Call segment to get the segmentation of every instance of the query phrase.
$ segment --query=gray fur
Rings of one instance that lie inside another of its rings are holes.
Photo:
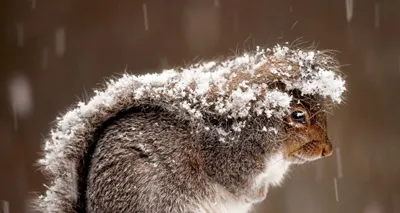
[[[203,133],[194,133],[189,123],[175,118],[168,113],[156,111],[157,112],[131,112],[124,117],[115,121],[107,127],[98,142],[97,147],[92,157],[92,164],[89,175],[87,196],[88,212],[168,212],[172,213],[189,212],[197,212],[196,207],[205,200],[219,200],[218,196],[231,196],[236,199],[244,201],[257,202],[257,192],[251,190],[253,177],[261,172],[264,167],[265,157],[278,148],[279,144],[273,144],[265,132],[254,131],[250,130],[235,143],[223,145],[215,138]],[[217,194],[215,190],[216,187],[226,188],[231,194],[225,195]]]
[[[274,96],[268,97],[271,91],[278,91],[294,102],[288,90],[297,89],[316,97],[315,104],[322,104],[329,97],[339,101],[341,93],[344,89],[336,61],[330,56],[320,52],[312,53],[278,47],[272,51],[263,52],[258,50],[235,60],[227,59],[224,63],[198,64],[183,71],[165,71],[159,75],[135,76],[126,74],[122,78],[108,82],[104,90],[96,91],[96,95],[86,103],[79,103],[57,120],[43,148],[44,156],[38,163],[49,182],[46,192],[35,201],[36,208],[44,213],[107,212],[163,212],[167,213],[196,212],[208,212],[204,203],[213,203],[227,200],[240,203],[256,203],[265,198],[258,195],[259,186],[255,185],[254,179],[265,169],[268,157],[281,150],[283,138],[288,137],[282,118],[288,111],[289,104]],[[319,73],[331,69],[336,86],[326,88],[322,85],[310,89],[310,82],[321,83]],[[249,99],[237,102],[241,96],[231,96],[241,88],[246,91],[244,82],[250,82],[257,100]],[[232,105],[233,101],[236,104],[227,111],[221,111],[220,106]],[[191,72],[196,73],[196,79],[187,79]],[[273,86],[280,80],[284,87]],[[213,81],[216,75],[222,81]],[[263,131],[272,127],[275,131]],[[204,82],[210,85],[204,87]]]

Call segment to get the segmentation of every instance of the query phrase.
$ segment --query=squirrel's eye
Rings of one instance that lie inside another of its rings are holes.
[[[297,110],[293,112],[292,112],[291,116],[293,120],[297,122],[302,124],[306,124],[306,117],[305,112]]]

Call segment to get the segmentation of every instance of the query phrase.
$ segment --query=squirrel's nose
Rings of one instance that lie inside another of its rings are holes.
[[[321,153],[321,157],[328,157],[332,155],[333,153],[333,148],[332,144],[328,141],[327,140],[326,146],[324,146]]]

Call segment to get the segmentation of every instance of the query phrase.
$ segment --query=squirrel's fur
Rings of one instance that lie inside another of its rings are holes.
[[[126,74],[120,78],[106,83],[106,87],[85,103],[81,102],[58,119],[43,148],[44,156],[38,162],[49,181],[46,193],[38,198],[35,203],[38,210],[45,213],[102,212],[177,212],[247,212],[254,203],[262,201],[265,197],[269,186],[279,184],[290,164],[305,160],[312,160],[329,155],[331,147],[326,136],[326,118],[324,113],[329,107],[341,102],[342,94],[345,90],[343,77],[338,68],[338,63],[332,56],[319,51],[295,49],[278,45],[271,49],[257,49],[222,61],[195,64],[186,68],[166,70],[161,73],[138,76]],[[294,125],[288,116],[293,112],[294,105],[301,105],[311,115],[301,124]],[[300,133],[304,128],[306,133]]]

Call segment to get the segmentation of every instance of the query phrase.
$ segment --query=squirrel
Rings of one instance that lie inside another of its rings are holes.
[[[210,212],[243,213],[251,211],[254,205],[264,200],[271,186],[279,186],[292,165],[314,161],[332,155],[333,149],[327,134],[327,114],[333,107],[342,103],[346,89],[344,76],[339,67],[339,63],[330,51],[319,51],[314,48],[295,48],[285,43],[269,48],[255,48],[218,61],[199,62],[188,66],[141,75],[123,74],[107,81],[102,89],[96,90],[90,100],[79,102],[57,119],[43,146],[43,152],[38,164],[48,181],[46,192],[36,198],[34,204],[37,210],[44,213],[108,212],[167,213],[203,213]]]

